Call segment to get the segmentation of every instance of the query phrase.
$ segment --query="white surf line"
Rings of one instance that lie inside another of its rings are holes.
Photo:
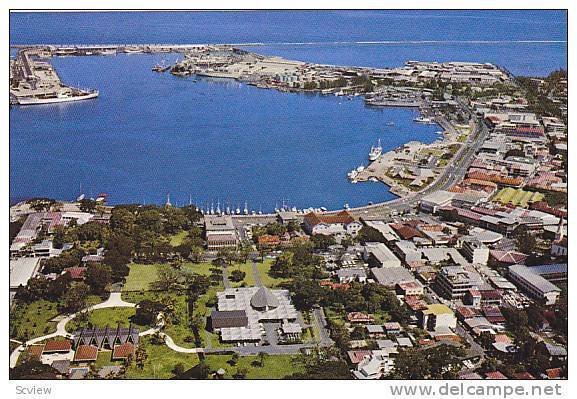
[[[307,46],[330,45],[352,45],[356,44],[361,45],[377,45],[412,44],[564,44],[569,43],[565,40],[397,40],[382,40],[380,41],[337,41],[315,42],[262,42],[240,43],[230,43],[227,45],[249,47],[268,46]]]

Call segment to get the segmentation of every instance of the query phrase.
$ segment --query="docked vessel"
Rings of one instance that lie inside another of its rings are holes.
[[[356,182],[356,178],[358,175],[358,171],[354,169],[348,173],[347,176],[350,181]]]
[[[39,94],[31,96],[17,96],[17,103],[20,105],[33,105],[44,104],[59,103],[77,101],[90,99],[98,97],[99,93],[97,90],[92,90],[88,91],[75,89],[73,90],[64,90],[57,92]]]
[[[431,118],[420,116],[414,119],[414,121],[418,123],[429,124],[435,124],[434,120]]]
[[[167,66],[164,59],[160,63],[155,65],[152,69],[152,71],[157,72],[164,72],[170,69],[170,66]]]
[[[379,138],[377,146],[372,146],[369,155],[369,160],[371,161],[375,161],[381,155],[382,151],[382,147]]]

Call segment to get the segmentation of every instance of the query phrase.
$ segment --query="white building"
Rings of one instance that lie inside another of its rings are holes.
[[[378,267],[401,267],[401,261],[384,243],[370,242],[365,244],[363,256],[366,261],[373,266]]]
[[[476,264],[487,265],[489,257],[489,248],[485,245],[478,239],[472,236],[465,236],[460,239],[461,243],[461,252],[469,262]]]
[[[530,296],[542,302],[546,305],[551,305],[555,304],[561,291],[562,290],[540,275],[533,271],[529,267],[522,265],[513,265],[509,267],[509,277],[520,289],[524,291]]]
[[[311,212],[304,216],[304,228],[307,233],[313,235],[319,234],[328,235],[347,235],[356,236],[362,227],[362,224],[354,219],[350,213],[346,211],[342,211],[336,214],[332,215],[319,214]]]
[[[452,310],[447,305],[441,304],[429,304],[427,308],[419,312],[419,317],[420,327],[428,331],[432,331],[449,328],[453,329],[456,328],[457,320]]]

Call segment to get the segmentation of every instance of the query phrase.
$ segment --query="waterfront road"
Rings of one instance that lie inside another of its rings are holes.
[[[474,128],[470,135],[469,139],[457,152],[453,158],[451,164],[447,166],[444,170],[434,182],[423,190],[412,195],[392,200],[387,202],[350,209],[351,213],[356,216],[371,217],[380,217],[387,216],[394,211],[402,211],[414,207],[426,196],[436,191],[445,190],[462,180],[474,158],[474,156],[486,139],[489,132],[487,126],[483,123],[475,120]]]

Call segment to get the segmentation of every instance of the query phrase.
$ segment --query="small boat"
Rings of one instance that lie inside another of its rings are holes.
[[[388,122],[387,121],[386,126],[395,126],[395,123],[391,121],[392,122]]]

